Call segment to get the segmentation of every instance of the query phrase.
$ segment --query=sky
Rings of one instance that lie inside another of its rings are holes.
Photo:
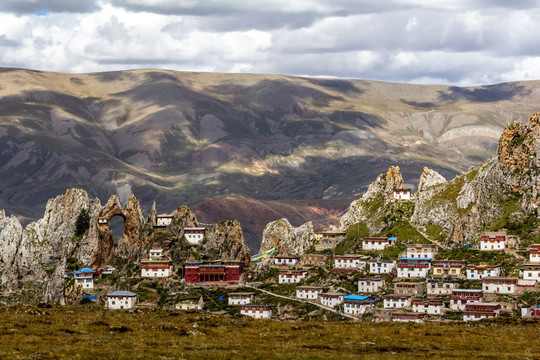
[[[540,0],[276,0],[270,1],[248,0],[0,0],[0,66],[72,73],[79,73],[146,68],[235,73],[265,73],[307,76],[349,78],[425,84],[480,85],[512,81],[540,79]]]

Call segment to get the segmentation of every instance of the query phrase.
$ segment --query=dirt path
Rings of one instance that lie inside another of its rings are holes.
[[[417,227],[409,221],[408,222],[408,223],[429,241],[435,244],[440,248],[445,249],[446,247],[441,243],[439,241],[432,238],[426,233],[421,229]]]
[[[333,312],[337,314],[354,320],[357,321],[360,319],[352,315],[343,313],[336,310],[332,308],[316,303],[302,299],[299,299],[282,295],[278,294],[266,290],[260,289],[249,285],[245,285],[251,288],[273,296],[290,300],[298,302],[301,302],[311,304],[316,306],[322,309]]]

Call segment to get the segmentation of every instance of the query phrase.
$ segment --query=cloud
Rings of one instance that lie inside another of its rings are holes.
[[[86,13],[98,10],[97,0],[38,0],[40,1],[32,0],[2,0],[0,3],[0,12],[13,13],[18,15],[25,14],[30,14],[48,12],[73,13]]]
[[[98,0],[94,1],[30,0],[0,2],[0,65],[66,72],[89,72],[151,67],[190,71],[249,72],[370,79],[388,81],[469,85],[539,78],[540,42],[536,34],[540,8],[539,1],[513,1],[459,0],[443,2],[427,0],[358,1],[288,0],[261,1],[219,0]],[[39,11],[46,12],[46,16],[35,16]]]

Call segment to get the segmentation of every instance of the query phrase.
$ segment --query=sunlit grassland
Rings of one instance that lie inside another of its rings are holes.
[[[0,307],[0,358],[17,358],[21,359],[40,358],[121,359],[150,358],[223,359],[238,358],[261,359],[324,359],[334,358],[347,359],[426,358],[525,359],[539,356],[534,350],[540,348],[540,328],[538,323],[526,323],[509,320],[469,324],[459,323],[400,324],[386,323],[354,322],[285,322],[258,320],[243,317],[200,313],[187,313],[157,310],[146,310],[138,312],[110,311],[91,306],[87,307],[57,307],[50,309],[42,309],[26,307]]]

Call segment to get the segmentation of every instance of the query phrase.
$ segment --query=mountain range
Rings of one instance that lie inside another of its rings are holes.
[[[246,234],[246,242],[252,248],[258,248],[262,228],[272,220],[286,216],[296,225],[312,219],[319,228],[338,223],[339,213],[365,190],[373,179],[392,165],[400,165],[405,187],[414,187],[425,165],[449,178],[496,154],[499,136],[507,123],[518,120],[525,121],[540,101],[540,81],[516,82],[474,87],[399,84],[360,80],[306,78],[274,75],[195,73],[161,70],[138,70],[85,74],[65,74],[0,67],[0,206],[26,222],[42,216],[46,201],[72,187],[84,188],[92,197],[106,198],[116,193],[124,205],[133,192],[147,213],[156,200],[158,212],[170,212],[180,204],[190,205],[200,221],[213,222],[225,218],[238,218]]]

